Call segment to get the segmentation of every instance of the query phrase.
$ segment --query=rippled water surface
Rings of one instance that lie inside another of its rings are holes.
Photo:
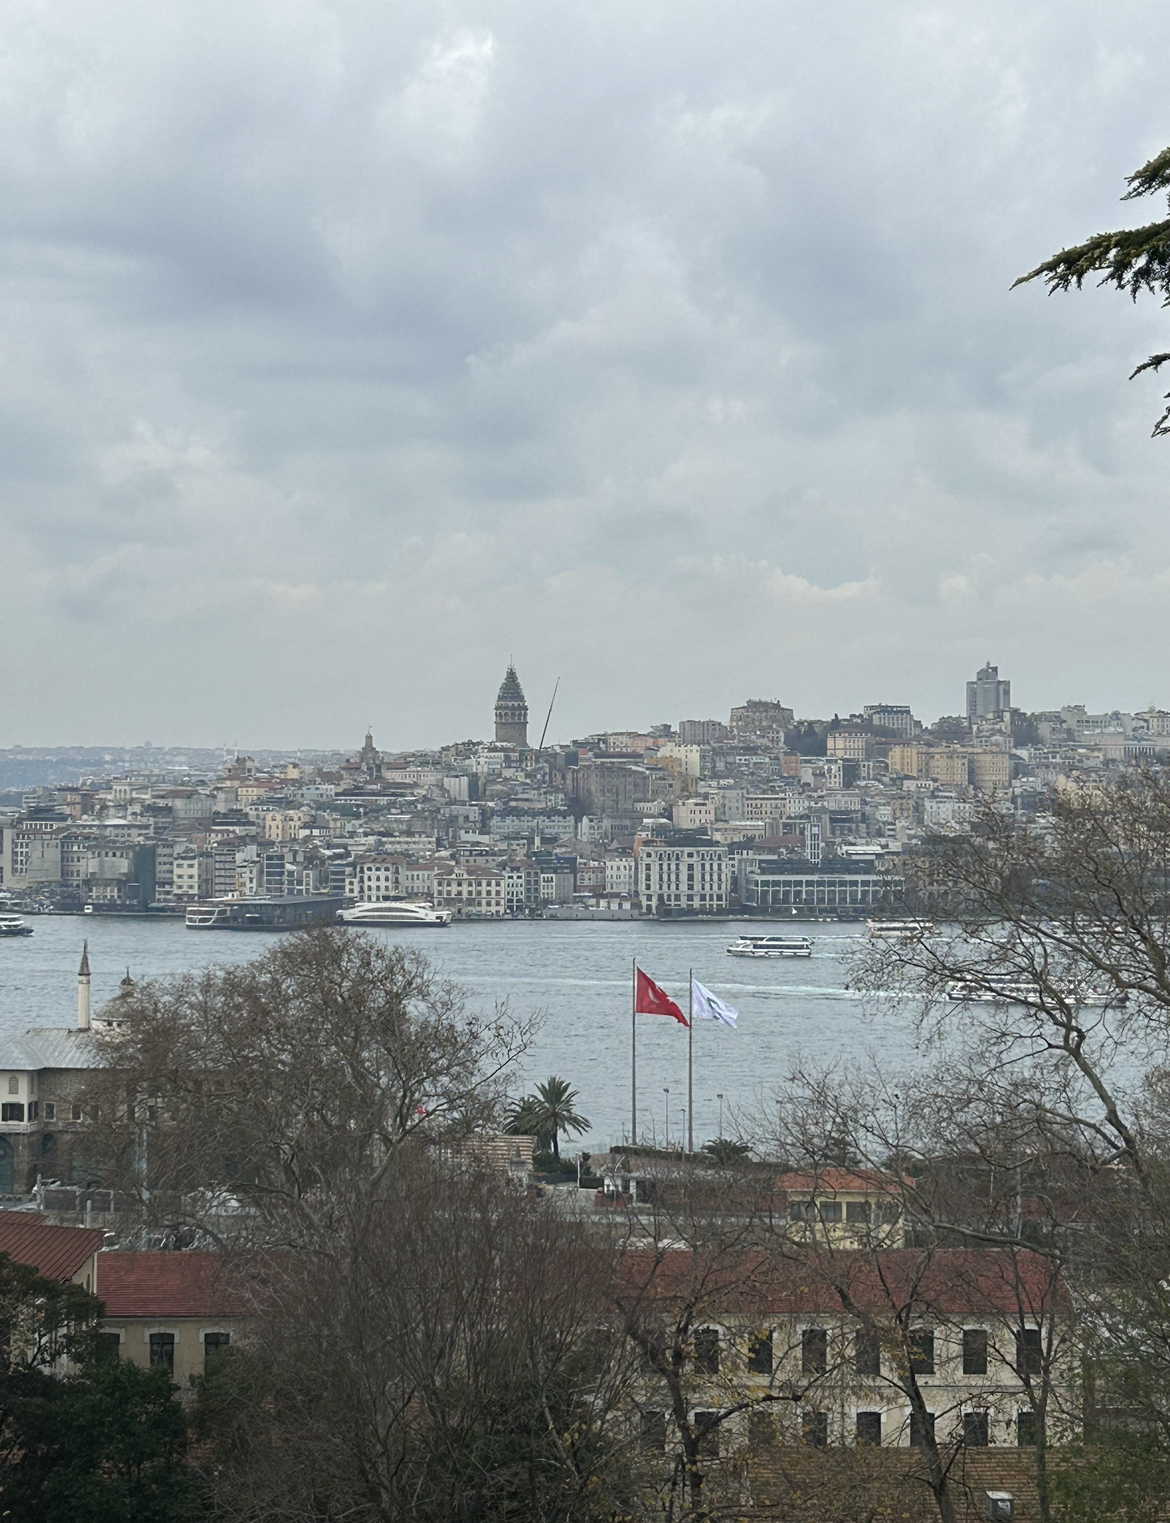
[[[488,1009],[505,998],[517,1014],[541,1013],[542,1028],[519,1070],[518,1085],[561,1074],[579,1090],[579,1107],[593,1124],[583,1144],[598,1150],[628,1134],[630,1102],[631,959],[686,1006],[688,971],[740,1010],[738,1030],[700,1021],[694,1028],[695,1143],[717,1134],[722,1091],[726,1132],[733,1117],[772,1104],[795,1057],[823,1060],[875,1050],[888,1059],[909,1060],[913,1050],[912,1011],[897,1001],[874,1012],[846,990],[849,956],[861,947],[861,925],[816,924],[795,928],[815,936],[814,955],[807,960],[730,958],[724,948],[745,927],[735,924],[517,922],[457,924],[446,930],[364,929],[358,933],[419,947],[467,991],[474,1007]],[[76,1016],[76,973],[83,937],[89,937],[94,1007],[113,995],[128,966],[134,976],[157,977],[211,964],[244,961],[271,946],[274,938],[259,934],[188,930],[180,923],[70,916],[29,917],[34,936],[0,940],[0,1029],[73,1024]],[[639,1132],[662,1141],[669,1113],[670,1137],[677,1139],[686,1104],[687,1032],[667,1017],[638,1017]]]

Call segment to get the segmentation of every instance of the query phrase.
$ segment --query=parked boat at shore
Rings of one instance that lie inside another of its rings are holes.
[[[388,900],[361,902],[340,911],[337,918],[344,925],[373,926],[410,926],[447,927],[453,922],[450,910],[441,910],[423,901]]]

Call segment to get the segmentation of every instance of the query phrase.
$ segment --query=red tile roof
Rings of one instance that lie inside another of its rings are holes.
[[[41,1213],[0,1211],[0,1252],[9,1255],[13,1261],[31,1267],[47,1279],[69,1282],[101,1245],[104,1236],[102,1230],[49,1225]]]
[[[106,1251],[98,1256],[96,1293],[105,1304],[107,1319],[134,1317],[195,1317],[247,1315],[250,1308],[247,1295],[226,1279],[220,1254],[200,1251],[144,1252]]]
[[[813,1171],[786,1173],[776,1180],[777,1189],[798,1193],[813,1192],[827,1196],[839,1193],[895,1194],[912,1182],[908,1180],[899,1181],[896,1176],[869,1169],[854,1169],[832,1166]]]
[[[862,1251],[791,1250],[785,1255],[754,1250],[714,1257],[676,1249],[659,1255],[638,1248],[622,1255],[618,1299],[627,1307],[637,1300],[702,1303],[702,1314],[817,1314],[861,1312],[886,1317],[905,1307],[920,1315],[1019,1313],[1035,1316],[1068,1310],[1068,1296],[1053,1265],[1038,1253],[990,1248],[967,1250],[890,1249],[870,1254]]]

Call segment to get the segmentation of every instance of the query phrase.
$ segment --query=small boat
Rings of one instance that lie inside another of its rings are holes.
[[[770,935],[759,936],[743,935],[726,948],[728,955],[747,957],[777,958],[782,957],[811,957],[813,948],[813,939],[807,936],[792,936]]]
[[[446,927],[452,923],[452,913],[447,910],[440,910],[427,903],[419,901],[388,900],[384,901],[361,902],[340,911],[337,918],[340,923],[348,925]]]
[[[11,913],[0,911],[0,937],[32,936],[33,928],[25,923],[21,917]]]
[[[947,985],[945,991],[946,998],[955,1003],[1005,1005],[1037,1005],[1044,994],[1054,995],[1076,1008],[1101,1008],[1113,1003],[1120,1005],[1125,1003],[1124,995],[1113,998],[1093,989],[1076,990],[1070,987],[1045,991],[1035,982],[995,978],[983,980],[954,981]]]
[[[866,920],[867,934],[872,938],[880,940],[908,940],[929,935],[934,929],[932,922],[917,920],[890,921],[877,920]]]

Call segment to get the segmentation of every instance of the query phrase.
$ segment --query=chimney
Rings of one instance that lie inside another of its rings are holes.
[[[88,955],[88,944],[86,940],[83,944],[83,951],[78,974],[78,1014],[77,1025],[79,1030],[89,1030],[91,1026],[91,979]]]

